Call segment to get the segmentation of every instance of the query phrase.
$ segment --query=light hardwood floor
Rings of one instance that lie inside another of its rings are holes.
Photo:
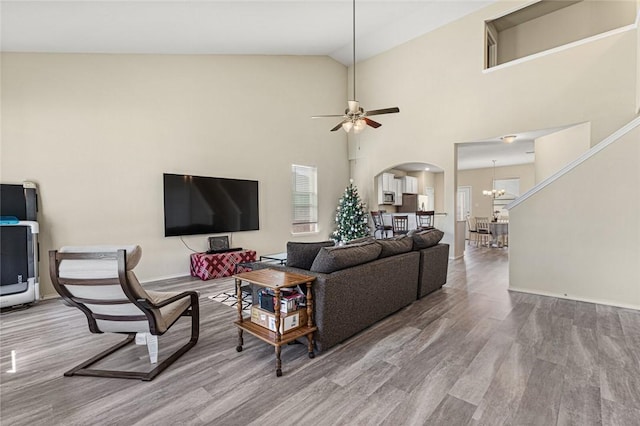
[[[151,288],[200,290],[201,334],[197,345],[152,382],[63,376],[63,372],[122,338],[114,335],[91,335],[81,312],[56,300],[45,301],[28,309],[1,313],[1,421],[2,425],[178,425],[309,424],[397,425],[414,424],[443,425],[636,425],[640,424],[640,312],[624,309],[507,291],[507,250],[469,247],[465,259],[450,262],[448,285],[330,350],[309,360],[305,345],[293,345],[282,348],[283,377],[275,378],[273,348],[246,334],[244,352],[236,353],[235,310],[206,298],[232,286],[230,279],[203,282],[191,279],[149,284]],[[145,347],[137,347],[108,362],[108,366],[148,367]],[[168,335],[160,337],[160,352],[188,339],[188,319],[184,319]],[[9,374],[11,350],[16,353],[17,371]]]

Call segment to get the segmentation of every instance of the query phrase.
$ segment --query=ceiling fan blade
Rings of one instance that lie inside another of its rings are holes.
[[[377,115],[393,113],[399,113],[400,111],[398,107],[393,107],[389,108],[381,109],[369,111],[365,112],[367,116]]]
[[[332,115],[319,115],[313,116],[310,118],[319,118],[336,117],[344,117],[344,114],[336,114]]]
[[[367,124],[368,125],[374,128],[377,128],[381,126],[382,124],[372,120],[366,117],[364,117],[364,119]]]
[[[335,126],[335,127],[330,130],[332,132],[336,131],[342,128],[342,124],[346,122],[348,120],[344,120],[342,121]]]

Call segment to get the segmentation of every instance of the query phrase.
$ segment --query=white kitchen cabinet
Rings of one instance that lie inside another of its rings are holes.
[[[394,174],[390,173],[383,173],[379,176],[381,176],[382,188],[383,191],[395,191],[395,178]]]
[[[403,180],[403,193],[417,194],[418,192],[418,180],[416,177],[410,176],[405,176],[401,179]]]
[[[386,204],[384,198],[384,192],[391,192],[396,193],[396,185],[393,173],[383,173],[378,176],[378,180],[377,184],[378,190],[377,189],[378,199],[378,205]]]

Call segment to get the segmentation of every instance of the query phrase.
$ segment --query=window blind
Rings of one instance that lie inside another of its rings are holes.
[[[292,222],[293,232],[313,232],[317,230],[318,213],[317,204],[317,171],[316,167],[296,165],[292,165]]]

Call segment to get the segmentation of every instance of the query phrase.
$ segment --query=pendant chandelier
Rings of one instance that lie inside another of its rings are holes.
[[[483,195],[492,197],[494,199],[499,197],[505,194],[507,192],[503,189],[497,190],[495,187],[495,168],[496,160],[492,160],[493,162],[493,175],[492,186],[492,190],[483,190]]]

